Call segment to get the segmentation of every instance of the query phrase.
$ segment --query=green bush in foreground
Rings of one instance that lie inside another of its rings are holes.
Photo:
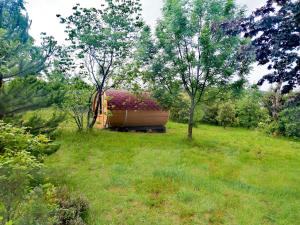
[[[24,151],[19,151],[14,154],[6,153],[0,156],[0,210],[0,216],[4,217],[4,222],[11,221],[16,213],[20,204],[32,186],[32,184],[37,177],[38,179],[38,174],[41,170],[42,165],[35,157],[31,156],[28,152]]]
[[[11,154],[16,154],[14,153],[25,151],[36,157],[40,159],[45,155],[49,155],[53,153],[59,149],[59,145],[52,143],[47,137],[43,135],[39,135],[35,136],[27,132],[25,128],[14,127],[10,124],[5,123],[0,121],[0,154],[10,153]]]
[[[71,196],[67,190],[63,190],[59,187],[56,187],[48,182],[48,178],[45,176],[43,160],[46,154],[50,154],[56,151],[58,146],[51,143],[49,139],[42,135],[35,136],[26,132],[25,128],[16,128],[11,125],[0,122],[0,225],[6,225],[10,224],[23,225],[81,225],[85,224],[83,218],[88,208],[88,203],[84,198]]]

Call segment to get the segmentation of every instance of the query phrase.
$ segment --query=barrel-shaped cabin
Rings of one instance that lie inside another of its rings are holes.
[[[134,94],[126,90],[106,90],[100,98],[102,102],[101,107],[101,111],[99,108],[99,115],[97,119],[97,128],[110,128],[120,130],[138,130],[145,131],[150,130],[164,132],[165,130],[165,126],[168,121],[169,117],[169,111],[165,110],[159,105],[157,101],[150,97],[149,93],[144,93]]]

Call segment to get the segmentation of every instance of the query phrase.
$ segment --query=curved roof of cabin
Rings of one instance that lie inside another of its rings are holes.
[[[108,109],[111,110],[144,110],[161,111],[162,109],[159,105],[157,101],[151,98],[149,94],[145,93],[142,93],[138,95],[134,95],[134,94],[126,90],[107,90],[105,93],[108,98]]]

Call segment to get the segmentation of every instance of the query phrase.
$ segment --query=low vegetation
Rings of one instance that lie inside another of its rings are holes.
[[[185,138],[186,124],[169,123],[167,134],[122,133],[98,130],[90,133],[74,133],[71,128],[64,128],[62,135],[58,140],[61,145],[60,151],[47,158],[46,163],[49,172],[55,181],[68,186],[71,190],[83,192],[91,203],[88,218],[88,224],[254,224],[273,224],[292,225],[299,221],[300,199],[299,158],[300,142],[282,138],[273,138],[265,135],[258,131],[253,131],[240,128],[225,128],[207,125],[200,125],[195,129],[193,142],[189,142]]]
[[[69,193],[67,189],[60,186],[55,186],[49,182],[48,178],[45,173],[44,158],[48,155],[53,154],[60,146],[52,143],[46,136],[42,135],[35,136],[26,132],[26,128],[16,128],[9,124],[6,124],[0,121],[0,215],[0,225],[7,225],[41,224],[46,225],[84,225],[84,215],[88,208],[88,204],[85,199],[76,196],[74,197]]]

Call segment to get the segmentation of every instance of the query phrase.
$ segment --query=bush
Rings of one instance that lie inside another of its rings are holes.
[[[57,215],[58,207],[55,196],[55,187],[50,184],[44,184],[46,185],[36,187],[27,195],[25,199],[20,206],[15,216],[15,223],[13,224],[20,225],[25,225],[23,224],[32,225],[36,225],[40,224],[47,225],[51,225],[58,224],[58,219]]]
[[[32,156],[26,151],[22,150],[15,153],[16,154],[6,153],[0,156],[0,205],[2,204],[0,215],[3,215],[4,223],[10,221],[17,210],[19,205],[23,200],[26,195],[31,187],[31,184],[38,175],[43,164],[39,163],[36,158]]]
[[[32,189],[37,186],[45,180],[42,169],[43,167],[42,161],[43,155],[53,151],[53,146],[47,138],[44,135],[34,136],[26,132],[25,128],[16,128],[9,124],[6,124],[0,121],[0,215],[3,219],[4,224],[12,220],[17,222],[17,214],[22,211],[20,207],[26,201],[24,201]],[[23,222],[19,224],[29,224]],[[55,150],[58,149],[56,145]]]
[[[26,224],[29,225],[33,224],[54,225],[85,225],[84,218],[86,215],[88,208],[88,202],[82,197],[75,196],[71,196],[66,188],[57,188],[50,184],[46,184],[41,186],[36,187],[26,196],[25,200],[21,205],[16,214],[16,218],[14,218],[15,224],[20,225]]]
[[[91,105],[90,101],[91,101],[92,88],[87,84],[79,78],[70,79],[67,89],[63,103],[63,107],[66,112],[68,112],[75,121],[78,129],[80,131],[84,129],[84,117],[88,117],[88,113],[90,109]]]
[[[217,119],[220,125],[222,125],[224,128],[228,126],[232,126],[235,123],[236,119],[236,114],[234,105],[230,102],[226,102],[226,103],[221,104],[218,111]]]
[[[31,116],[27,120],[21,121],[21,125],[27,128],[25,129],[31,133],[31,134],[36,135],[43,134],[48,136],[52,138],[54,138],[56,134],[56,131],[60,123],[64,121],[66,117],[65,113],[54,111],[50,118],[44,118],[36,113],[35,113]]]
[[[177,99],[176,103],[173,104],[170,111],[170,119],[175,122],[182,123],[188,123],[190,115],[190,109],[189,100],[183,97],[184,98]],[[201,122],[201,119],[203,115],[203,113],[200,107],[196,106],[194,113],[194,126],[196,126],[198,122]]]
[[[71,196],[67,190],[68,189],[64,187],[57,190],[57,202],[59,206],[58,215],[58,220],[60,225],[85,225],[84,220],[83,220],[87,214],[88,206],[89,208],[88,203],[86,199],[80,196]]]
[[[270,135],[276,136],[280,135],[279,126],[278,121],[274,121],[270,122],[260,122],[258,128],[259,126],[259,129]]]
[[[286,136],[291,137],[300,137],[300,107],[291,107],[282,111],[279,115],[278,127],[280,132],[281,133]]]
[[[214,103],[210,105],[204,105],[203,108],[204,115],[203,116],[202,121],[206,123],[213,124],[218,124],[218,118],[217,120],[219,108],[219,104],[215,103]]]
[[[44,154],[48,154],[53,151],[52,146],[48,139],[42,135],[34,136],[26,132],[25,128],[16,128],[8,124],[0,122],[0,224],[33,225],[41,224],[46,225],[85,225],[83,220],[88,208],[88,204],[86,200],[81,197],[73,197],[64,189],[56,188],[51,184],[45,183],[46,179],[43,172],[43,167],[42,160]]]
[[[178,99],[173,105],[171,108],[170,113],[170,117],[172,121],[182,123],[187,123],[189,120],[189,108],[190,108],[188,100],[184,98],[178,98]]]
[[[9,124],[5,124],[4,122],[0,121],[0,155],[8,152],[12,154],[22,151],[26,151],[33,155],[33,156],[37,157],[41,159],[45,154],[49,155],[56,151],[59,147],[59,145],[52,143],[47,137],[43,135],[39,135],[35,136],[28,133],[24,127],[22,128],[15,127]]]
[[[258,127],[259,123],[262,122],[269,120],[269,116],[267,110],[261,106],[257,100],[250,97],[246,97],[238,102],[237,105],[237,112],[239,123],[240,126],[248,128],[254,128]]]

